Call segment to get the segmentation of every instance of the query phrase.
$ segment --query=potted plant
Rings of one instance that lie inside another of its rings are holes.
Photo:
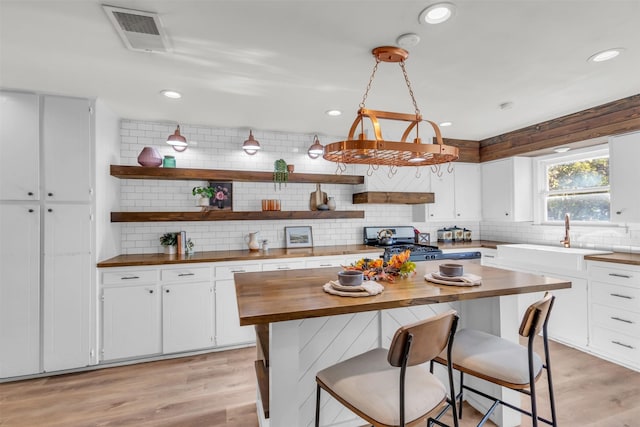
[[[198,203],[199,206],[209,206],[210,202],[210,198],[214,196],[215,192],[215,189],[211,187],[203,187],[197,186],[192,189],[192,195],[199,196]]]
[[[175,254],[177,249],[177,233],[173,232],[169,232],[164,234],[160,238],[160,243],[164,248],[165,254]]]

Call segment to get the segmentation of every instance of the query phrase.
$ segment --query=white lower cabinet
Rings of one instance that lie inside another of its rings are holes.
[[[32,374],[38,372],[40,367],[40,222],[39,206],[30,204],[0,205],[0,277],[0,378]]]
[[[103,289],[102,298],[102,360],[111,360],[138,357],[162,353],[161,328],[161,297],[158,285],[151,283],[150,284],[119,287],[110,287]]]
[[[591,351],[606,358],[640,371],[640,267],[589,261],[588,265],[590,281],[589,305],[590,311],[590,320],[589,324],[590,334],[589,347]]]
[[[235,286],[233,278],[236,273],[254,272],[261,271],[261,265],[257,263],[250,264],[233,262],[235,263],[218,263],[214,268],[215,280],[216,314],[216,344],[219,346],[226,346],[246,344],[255,342],[255,334],[253,326],[240,326]]]
[[[169,353],[196,350],[214,346],[214,294],[211,282],[162,285],[162,319],[163,353]]]

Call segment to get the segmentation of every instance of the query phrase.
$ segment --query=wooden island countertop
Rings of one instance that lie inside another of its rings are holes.
[[[482,298],[570,288],[572,282],[553,278],[483,266],[474,261],[456,261],[464,266],[464,271],[483,277],[481,286],[465,287],[440,285],[428,282],[423,278],[426,273],[437,271],[441,261],[418,262],[416,274],[406,279],[397,279],[393,283],[381,282],[385,287],[384,292],[376,296],[364,297],[344,297],[326,294],[321,286],[330,280],[337,279],[337,273],[341,268],[318,268],[310,269],[247,273],[236,273],[235,278],[240,325],[256,325],[284,321],[420,305]]]

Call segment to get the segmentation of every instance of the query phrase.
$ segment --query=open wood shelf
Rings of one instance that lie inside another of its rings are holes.
[[[180,168],[167,168],[134,166],[110,165],[110,174],[115,177],[123,179],[142,179],[175,180],[232,181],[259,182],[273,182],[273,172],[226,170]],[[339,184],[364,184],[364,176],[352,175],[344,175],[297,173],[295,172],[288,175],[288,182],[293,183],[316,183]]]
[[[434,193],[410,192],[374,192],[365,192],[353,194],[352,200],[354,204],[374,203],[381,204],[417,204],[434,203]]]
[[[222,221],[245,220],[280,220],[303,219],[333,219],[356,218],[364,218],[364,211],[224,211],[206,210],[208,211],[186,212],[111,212],[111,222],[153,222],[176,221]]]

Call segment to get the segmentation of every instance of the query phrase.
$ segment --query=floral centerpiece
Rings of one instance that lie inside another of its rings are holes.
[[[391,282],[397,277],[407,278],[411,273],[415,273],[416,263],[409,261],[410,253],[410,249],[399,254],[393,255],[389,261],[385,262],[381,259],[371,259],[363,258],[348,266],[343,266],[344,269],[362,271],[364,276],[365,280],[383,280]]]
[[[226,202],[224,201],[228,199],[229,188],[225,187],[221,185],[217,185],[214,190],[214,199],[217,207],[221,209],[224,208],[224,203]]]

